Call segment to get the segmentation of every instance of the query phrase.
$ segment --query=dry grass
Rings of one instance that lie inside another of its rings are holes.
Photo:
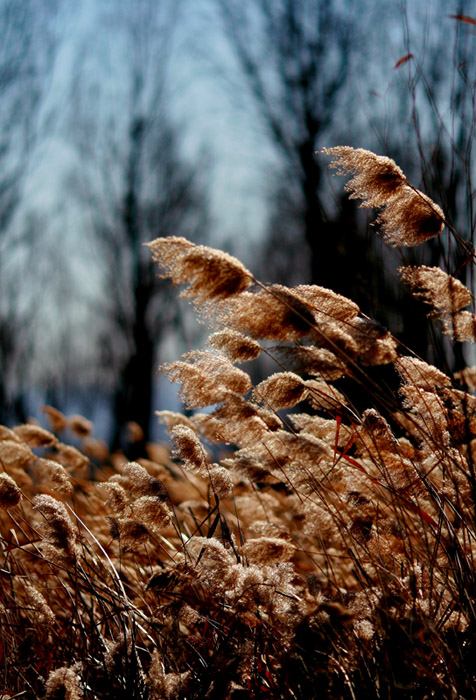
[[[47,408],[52,433],[33,425],[0,429],[1,623],[0,628],[2,697],[169,699],[466,698],[476,697],[476,585],[475,566],[476,468],[476,370],[468,368],[453,378],[403,350],[389,332],[361,314],[355,304],[329,290],[311,286],[291,288],[261,285],[243,265],[226,254],[173,237],[152,242],[150,248],[165,275],[188,286],[186,292],[214,327],[209,350],[193,352],[164,369],[180,386],[185,405],[197,412],[191,417],[164,411],[159,415],[171,433],[172,451],[150,444],[148,458],[131,464],[90,437],[91,425],[79,416],[69,418]],[[342,171],[353,174],[350,191],[381,212],[378,219],[388,240],[397,245],[419,244],[441,231],[444,221],[441,210],[411,186],[393,162],[363,151],[330,149]],[[474,340],[474,315],[465,309],[474,299],[468,289],[441,270],[405,267],[402,277],[455,339]],[[257,358],[263,352],[276,359],[276,372],[255,387],[242,365]],[[393,366],[400,377],[400,389],[394,394],[370,377],[370,366]],[[353,382],[369,397],[368,409],[359,413],[346,394]],[[61,442],[60,432],[69,426],[83,441],[82,452]]]

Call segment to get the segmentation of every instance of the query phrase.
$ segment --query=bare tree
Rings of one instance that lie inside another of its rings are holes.
[[[342,8],[330,0],[216,0],[226,34],[238,60],[264,127],[282,158],[281,182],[286,181],[293,194],[294,217],[300,220],[310,254],[311,278],[318,283],[331,286],[335,283],[333,268],[338,242],[335,236],[328,235],[328,224],[331,218],[323,200],[322,175],[322,161],[316,158],[315,152],[323,138],[333,126],[349,73],[350,61],[357,39],[347,5]]]
[[[114,31],[114,41],[109,45],[102,34],[100,59],[104,69],[97,84],[85,71],[76,80],[74,120],[75,137],[82,157],[79,185],[90,214],[94,248],[101,266],[104,289],[103,301],[96,305],[97,319],[102,329],[100,341],[102,364],[114,385],[113,409],[115,428],[114,445],[124,444],[125,427],[131,420],[139,424],[148,438],[151,418],[152,394],[158,361],[157,352],[165,332],[176,320],[177,309],[168,297],[167,286],[159,280],[145,243],[159,236],[182,235],[197,239],[204,228],[207,216],[206,194],[201,171],[184,159],[179,148],[179,131],[172,123],[168,108],[167,76],[169,55],[177,4],[172,2],[122,0],[111,5],[111,14],[102,17]],[[113,100],[109,91],[116,91]]]
[[[31,364],[32,322],[33,308],[26,306],[23,293],[32,280],[32,268],[27,276],[24,264],[19,267],[19,257],[29,260],[38,232],[38,219],[33,226],[31,220],[19,231],[12,228],[12,220],[22,201],[22,187],[30,162],[30,158],[39,135],[39,118],[40,108],[49,84],[57,44],[54,24],[60,4],[59,0],[49,0],[39,3],[34,0],[0,0],[0,420],[7,421],[15,414],[22,415],[21,390]]]

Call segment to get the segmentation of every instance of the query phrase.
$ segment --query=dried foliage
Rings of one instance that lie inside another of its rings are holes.
[[[476,696],[476,564],[476,396],[476,369],[469,367],[453,377],[402,349],[390,333],[362,315],[353,302],[320,287],[261,286],[233,257],[174,238],[150,244],[163,272],[186,288],[215,326],[208,350],[189,353],[163,370],[178,383],[188,408],[208,410],[186,415],[164,411],[158,415],[169,430],[174,450],[150,444],[148,458],[129,463],[93,440],[89,422],[45,408],[54,433],[69,429],[84,442],[81,450],[59,441],[55,434],[33,425],[0,428],[1,662],[2,685],[11,697],[90,699],[119,698],[205,700],[349,698],[472,698]],[[394,244],[419,244],[439,227],[439,209],[410,187],[394,162],[363,151],[330,149],[342,171],[355,173],[349,189],[369,205],[383,208],[382,226]],[[402,278],[440,321],[458,326],[453,335],[471,338],[472,295],[458,280],[437,268],[402,269]],[[276,360],[276,370],[258,385],[236,364],[254,360],[263,352]],[[401,379],[395,396],[369,376],[369,366],[392,365]],[[346,393],[354,381],[368,395],[369,407],[360,413]],[[407,206],[410,225],[399,226]]]
[[[445,224],[444,214],[440,207],[424,194],[410,184],[399,167],[389,158],[377,155],[364,149],[355,149],[351,147],[340,146],[323,150],[324,153],[333,157],[330,167],[335,168],[340,175],[352,174],[353,176],[346,186],[351,198],[362,199],[361,206],[376,208],[381,210],[376,222],[381,227],[386,241],[395,246],[416,246],[441,233]]]

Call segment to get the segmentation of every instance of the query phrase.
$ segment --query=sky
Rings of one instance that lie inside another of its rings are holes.
[[[236,250],[237,255],[246,254],[246,250],[260,240],[266,217],[266,188],[264,184],[266,172],[273,168],[276,157],[267,142],[245,91],[240,95],[226,74],[236,69],[232,55],[219,31],[218,20],[210,2],[203,0],[185,0],[177,23],[169,65],[168,85],[171,117],[180,127],[180,146],[185,158],[197,159],[210,178],[210,192],[213,239]],[[26,200],[30,207],[46,212],[52,227],[84,227],[81,211],[77,211],[72,197],[64,197],[64,183],[71,169],[77,166],[77,150],[70,140],[71,74],[78,66],[78,54],[86,72],[99,70],[83,47],[98,40],[107,27],[101,27],[97,17],[103,3],[99,0],[80,0],[75,4],[67,2],[58,22],[58,55],[42,116],[47,138],[39,140],[25,187]],[[109,75],[104,75],[104,91],[111,89]]]
[[[269,178],[278,164],[277,156],[269,142],[240,77],[235,60],[222,34],[212,0],[183,0],[174,33],[168,71],[169,116],[179,125],[181,151],[186,158],[197,159],[209,178],[210,203],[212,216],[211,240],[218,246],[226,248],[250,265],[254,260],[267,225],[267,197]],[[90,299],[98,295],[100,283],[88,234],[89,221],[71,186],[71,171],[78,167],[78,150],[72,139],[71,127],[76,99],[70,76],[80,68],[98,80],[101,93],[120,94],[122,87],[115,75],[115,62],[130,61],[131,57],[119,51],[109,65],[101,63],[96,50],[107,38],[114,46],[116,26],[98,19],[107,6],[114,8],[118,0],[64,0],[57,22],[57,58],[54,72],[48,84],[47,97],[38,121],[42,129],[26,181],[24,204],[18,214],[17,224],[20,228],[33,212],[43,220],[45,249],[53,242],[60,261],[62,253],[68,266],[57,272],[54,293],[63,303],[66,314],[74,314],[68,321],[88,328],[88,309],[83,303],[74,304],[72,278],[80,280],[81,294]],[[369,0],[362,0],[353,7],[368,13],[368,39],[363,47],[359,65],[354,66],[356,76],[365,78],[354,82],[354,92],[350,93],[352,124],[341,124],[342,139],[358,124],[368,123],[369,143],[373,138],[372,111],[392,116],[400,109],[399,88],[432,43],[455,31],[454,22],[442,10],[442,2],[417,0],[407,4],[410,16],[409,44],[405,43],[399,2],[384,0],[377,5]],[[39,355],[54,356],[58,351],[55,325],[58,306],[52,306],[51,316],[45,309],[47,331],[40,339]],[[416,57],[396,71],[395,65],[408,49]],[[78,341],[88,351],[88,337],[85,333]],[[165,350],[172,355],[175,350],[173,346]],[[354,143],[367,148],[368,143]]]

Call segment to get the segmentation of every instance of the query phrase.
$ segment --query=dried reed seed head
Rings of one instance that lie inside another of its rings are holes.
[[[21,491],[14,480],[6,473],[0,473],[0,508],[5,510],[15,506],[19,503],[22,497]]]
[[[154,262],[158,263],[160,268],[162,268],[164,277],[168,276],[173,267],[176,260],[184,255],[191,249],[195,247],[194,243],[182,237],[169,236],[165,238],[158,238],[146,245],[151,251]]]
[[[61,697],[65,700],[82,700],[84,696],[83,692],[81,688],[79,676],[74,669],[65,666],[50,672],[45,684],[45,700],[56,700]]]
[[[459,311],[459,312],[449,314],[443,313],[439,317],[445,334],[453,337],[456,342],[476,342],[476,315],[468,311]]]
[[[253,483],[258,482],[275,481],[275,477],[267,478],[271,476],[269,466],[262,463],[258,456],[252,455],[246,452],[238,452],[231,458],[226,458],[222,460],[222,463],[235,473],[249,479]]]
[[[29,607],[32,606],[35,616],[35,622],[41,625],[45,625],[50,626],[54,625],[56,621],[56,617],[54,613],[41,592],[26,580],[24,579],[22,582],[29,601]]]
[[[308,345],[296,345],[292,346],[275,346],[270,352],[285,362],[288,367],[296,373],[314,375],[318,375],[328,381],[334,381],[344,376],[349,372],[346,362],[338,357],[335,353],[327,349]]]
[[[114,541],[120,539],[120,532],[119,523],[117,519],[111,516],[106,516],[107,522],[108,520],[109,528],[110,535]]]
[[[39,447],[56,445],[58,443],[58,439],[51,433],[38,425],[32,424],[26,424],[14,427],[14,432],[19,436],[24,443],[31,447]]]
[[[318,313],[318,320],[325,320],[327,316],[331,319],[337,321],[351,321],[360,311],[359,306],[346,297],[331,290],[317,285],[300,285],[292,288],[291,292],[295,295],[314,311]],[[325,318],[321,319],[321,315]]]
[[[230,442],[238,445],[251,443],[257,440],[261,440],[269,431],[275,430],[281,427],[281,421],[272,411],[265,408],[248,402],[242,397],[230,392],[225,395],[223,402],[215,408],[211,415],[203,416],[194,416],[193,420],[197,423],[202,433],[212,439],[215,432],[219,442]]]
[[[188,542],[189,552],[193,557],[200,558],[200,567],[205,570],[206,574],[213,578],[219,573],[222,577],[226,575],[228,569],[232,567],[237,561],[230,552],[225,548],[224,544],[215,537],[208,538],[204,537],[196,537]]]
[[[289,414],[287,417],[291,422],[295,429],[304,435],[312,435],[313,437],[320,438],[325,440],[334,447],[337,440],[337,446],[343,447],[347,445],[353,434],[353,429],[349,426],[342,423],[338,425],[336,420],[332,419],[328,419],[318,416],[303,413],[299,414]]]
[[[63,466],[54,460],[46,459],[39,459],[37,463],[42,478],[49,481],[52,489],[65,496],[70,496],[74,490],[68,473]]]
[[[361,318],[355,318],[349,331],[358,346],[357,356],[360,363],[365,366],[374,366],[388,364],[395,361],[397,354],[398,344],[395,338],[383,327],[371,319]]]
[[[402,379],[405,384],[420,388],[429,391],[433,391],[441,387],[451,387],[451,379],[446,375],[435,367],[423,361],[413,357],[407,356],[402,356],[395,362],[395,366]]]
[[[107,461],[110,455],[109,450],[107,443],[103,440],[97,438],[93,438],[87,437],[82,444],[82,450],[85,455],[91,459],[95,460],[100,464]]]
[[[334,156],[329,167],[336,169],[338,175],[355,174],[346,186],[346,190],[352,193],[351,198],[363,199],[367,207],[382,207],[389,201],[398,196],[401,190],[407,183],[404,173],[393,160],[387,157],[377,155],[370,151],[361,148],[357,149],[344,146],[322,149],[323,154]]]
[[[124,468],[123,473],[129,480],[131,492],[143,496],[149,496],[159,500],[166,500],[168,496],[165,486],[158,478],[151,476],[145,468],[136,462],[130,462]]]
[[[141,426],[137,422],[133,421],[129,421],[127,424],[127,438],[130,443],[136,443],[141,442],[144,438],[144,432]]]
[[[182,296],[195,298],[199,301],[205,301],[213,299],[223,299],[239,294],[254,283],[253,276],[241,262],[227,253],[206,246],[191,244],[184,239],[176,237],[157,239],[148,245],[152,252],[153,258],[164,270],[163,276],[170,277],[175,284],[188,283],[188,288],[182,292]]]
[[[448,415],[442,398],[435,392],[435,388],[429,390],[410,384],[404,384],[399,391],[404,397],[404,407],[410,410],[418,426],[411,432],[418,441],[433,450],[436,446],[447,451],[451,440],[451,435],[449,429]]]
[[[146,543],[150,538],[150,533],[145,525],[132,518],[124,517],[116,519],[110,519],[111,536],[115,539],[119,539],[122,545],[127,548],[141,545]]]
[[[166,673],[164,670],[164,664],[162,659],[157,650],[155,648],[152,653],[152,660],[146,680],[150,693],[151,700],[173,700],[187,696],[188,691],[192,677],[192,672],[188,671],[181,673]]]
[[[183,259],[183,272],[187,279],[194,278],[194,280],[180,296],[195,298],[200,301],[225,299],[237,295],[244,291],[254,283],[253,277],[243,264],[235,258],[222,251],[209,249],[204,246],[200,247],[186,254]]]
[[[172,382],[180,382],[181,386],[179,390],[179,395],[186,407],[192,409],[203,408],[223,400],[226,390],[222,383],[217,381],[212,381],[208,372],[201,367],[184,361],[176,361],[176,362],[164,364],[161,368]]]
[[[369,451],[371,456],[375,454],[379,459],[385,453],[398,451],[398,444],[387,421],[374,409],[368,409],[363,413],[361,426],[356,429],[356,433],[362,441],[364,445]]]
[[[107,496],[106,504],[116,513],[121,513],[125,509],[129,502],[129,499],[126,491],[122,485],[109,479],[109,481],[98,484],[98,488],[101,494],[104,492]]]
[[[297,375],[291,372],[281,372],[272,375],[258,385],[253,392],[256,399],[265,403],[274,410],[278,410],[295,406],[298,403],[306,398],[307,394],[307,388],[306,383]]]
[[[0,442],[6,440],[15,442],[20,443],[22,442],[21,438],[11,429],[0,425]]]
[[[247,373],[235,367],[232,362],[226,358],[208,351],[202,351],[198,350],[186,353],[183,357],[190,363],[205,370],[209,375],[211,379],[215,379],[225,385],[227,389],[243,394],[250,390],[251,384],[249,376]]]
[[[245,292],[241,294],[237,298],[226,301],[216,307],[217,322],[221,325],[248,335],[257,340],[263,339],[279,341],[290,341],[305,337],[310,334],[315,323],[313,311],[306,303],[290,290],[280,285],[269,285],[265,289],[261,289],[256,292]]]
[[[344,395],[334,387],[326,382],[321,380],[311,380],[306,381],[305,383],[309,391],[307,399],[313,408],[317,409],[321,408],[331,412],[333,412],[349,404]]]
[[[311,341],[318,347],[328,349],[338,356],[343,355],[345,360],[350,359],[355,359],[359,353],[359,344],[353,336],[350,325],[327,320],[325,323],[321,323],[316,325],[315,333],[311,337]]]
[[[316,466],[323,458],[332,456],[332,451],[329,445],[324,441],[311,435],[295,434],[283,430],[271,434],[263,441],[262,445],[256,445],[252,450],[243,450],[240,454],[253,457],[259,459],[263,468],[275,474],[276,477],[282,479],[283,475],[281,468],[289,463],[294,462],[298,472],[302,472],[302,467]],[[303,475],[305,480],[309,478],[309,472]]]
[[[472,366],[465,368],[459,372],[455,373],[454,378],[459,382],[465,387],[467,387],[469,391],[474,392],[476,391],[476,366]]]
[[[361,206],[366,207],[383,208],[377,219],[387,242],[395,246],[411,246],[418,245],[442,232],[444,225],[444,214],[440,207],[424,194],[410,186],[400,168],[390,159],[362,149],[354,149],[350,147],[336,147],[322,151],[334,157],[330,167],[337,168],[340,175],[355,173],[354,177],[348,182],[345,189],[351,192],[351,198],[363,199]]]
[[[206,473],[208,463],[208,459],[204,449],[194,430],[182,425],[178,425],[171,430],[171,438],[175,445],[175,455],[183,461],[186,467],[190,468],[199,473]]]
[[[249,401],[241,395],[233,392],[228,392],[225,397],[224,402],[215,408],[213,412],[213,416],[227,422],[245,422],[251,419],[258,418],[263,422],[264,426],[272,430],[281,428],[281,422],[274,412],[270,410]]]
[[[291,541],[291,535],[286,524],[280,523],[274,523],[264,520],[260,520],[251,524],[248,529],[248,537],[268,537],[286,541]]]
[[[80,415],[72,415],[68,417],[68,426],[72,433],[81,438],[89,437],[93,431],[93,423],[84,417]]]
[[[35,495],[33,500],[34,508],[43,514],[46,518],[46,522],[43,521],[40,526],[44,533],[44,537],[46,541],[74,558],[78,557],[79,551],[76,542],[77,533],[69,517],[65,505],[52,497],[46,494]]]
[[[226,499],[231,497],[233,493],[233,484],[228,470],[220,465],[214,464],[209,471],[209,478],[213,491],[219,499]]]
[[[65,415],[58,410],[50,406],[46,405],[42,407],[42,411],[47,417],[50,424],[52,430],[56,433],[60,433],[67,427],[68,421]]]
[[[234,366],[227,358],[205,351],[194,351],[184,355],[185,360],[167,364],[162,368],[172,381],[181,381],[180,395],[189,408],[199,408],[221,402],[224,398],[227,392],[235,392],[239,394],[246,394],[251,388],[251,381],[248,374]]]
[[[156,531],[169,525],[171,520],[171,514],[166,504],[155,497],[151,496],[143,496],[135,500],[132,506],[132,518],[152,532]]]
[[[230,361],[239,363],[249,361],[257,358],[261,352],[261,347],[259,343],[243,334],[237,331],[229,329],[224,329],[213,334],[208,338],[207,344],[221,351],[228,357]]]
[[[30,463],[36,459],[35,455],[27,445],[11,440],[4,440],[0,442],[0,464],[8,468],[27,468]]]
[[[73,446],[62,443],[58,443],[57,448],[57,456],[56,454],[57,461],[61,461],[66,468],[79,469],[89,466],[89,460],[82,452]]]
[[[155,414],[158,418],[160,423],[164,424],[169,432],[177,425],[184,425],[192,430],[196,431],[196,428],[193,422],[186,416],[180,413],[175,412],[167,410],[162,410],[160,411],[156,411]]]
[[[406,186],[399,198],[388,203],[384,210],[380,213],[376,221],[380,226],[386,241],[393,246],[414,246],[422,244],[431,238],[440,234],[445,226],[444,214],[440,207],[434,203],[431,199],[419,191]]]
[[[401,279],[409,285],[413,295],[431,305],[434,309],[451,312],[455,312],[469,305],[472,300],[471,292],[464,284],[437,267],[421,266],[407,266],[399,268]]]
[[[282,539],[273,537],[260,537],[247,541],[241,548],[241,552],[252,564],[264,564],[269,566],[282,562],[289,561],[295,553],[296,549],[295,545]]]
[[[205,413],[196,413],[193,417],[193,421],[194,429],[202,438],[210,440],[212,442],[233,442],[233,427],[224,423],[218,419],[213,414]]]
[[[393,445],[397,445],[396,440],[387,421],[385,419],[376,409],[366,409],[362,416],[362,425],[372,436],[382,438],[390,441]]]

